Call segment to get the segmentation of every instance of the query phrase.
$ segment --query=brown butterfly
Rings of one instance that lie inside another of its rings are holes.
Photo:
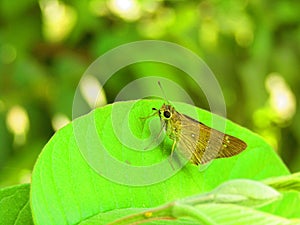
[[[164,128],[168,137],[173,140],[171,155],[173,154],[176,146],[178,146],[181,153],[193,163],[197,165],[207,163],[216,158],[224,158],[236,155],[243,151],[248,146],[245,142],[233,136],[221,132],[209,127],[202,123],[186,115],[177,112],[174,107],[169,104],[163,104],[160,109],[153,108],[161,119],[163,130]]]

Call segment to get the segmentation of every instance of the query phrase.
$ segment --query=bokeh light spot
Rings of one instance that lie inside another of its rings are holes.
[[[118,16],[125,20],[130,21],[134,21],[139,19],[141,15],[141,8],[138,1],[134,0],[111,0],[108,2],[108,6],[111,11]]]
[[[19,145],[23,145],[26,141],[26,137],[27,133],[29,130],[29,118],[27,112],[23,107],[16,105],[10,109],[7,115],[6,122],[8,128],[14,135],[14,144]]]
[[[242,27],[241,27],[235,31],[235,39],[238,45],[242,47],[247,47],[252,44],[254,36],[253,31],[250,29],[246,29]]]
[[[31,181],[31,179],[32,171],[27,169],[23,169],[20,171],[19,178],[19,183],[23,184],[28,183],[32,182]]]
[[[52,119],[52,126],[55,131],[59,130],[60,129],[69,123],[70,123],[70,120],[66,115],[58,113],[59,114],[54,115],[54,117]]]
[[[70,33],[75,25],[77,17],[76,11],[70,6],[68,6],[56,0],[42,0],[38,3],[40,3],[40,7],[42,12],[43,24],[43,32],[46,39],[50,42],[59,42],[66,38]]]
[[[294,115],[296,111],[296,99],[294,93],[293,93],[288,85],[280,74],[276,73],[270,73],[266,79],[265,84],[266,88],[270,94],[269,102],[270,106],[276,117],[277,122],[281,123],[290,120]]]
[[[87,75],[83,77],[80,83],[80,93],[81,91],[83,97],[90,107],[92,109],[101,106],[105,105],[107,102],[105,93],[101,85],[95,76]]]
[[[217,24],[212,20],[205,20],[201,25],[200,32],[199,30],[200,42],[202,43],[206,46],[209,47],[213,47],[217,46],[218,41],[219,29]]]

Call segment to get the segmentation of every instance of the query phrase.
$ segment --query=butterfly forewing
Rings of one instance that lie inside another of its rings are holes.
[[[188,158],[196,165],[200,164],[204,164],[216,158],[222,158],[234,156],[244,150],[247,146],[245,142],[235,137],[221,132],[211,128],[183,114],[181,114],[174,110],[171,119],[165,122],[167,129],[167,135],[176,142],[180,153],[184,155],[184,157]]]

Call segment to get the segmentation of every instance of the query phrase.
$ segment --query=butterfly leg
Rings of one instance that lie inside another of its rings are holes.
[[[175,139],[174,142],[173,142],[171,151],[170,158],[168,158],[170,164],[173,170],[175,170],[175,165],[174,167],[172,160],[173,162],[173,153],[175,149],[177,141]]]
[[[171,157],[172,159],[173,155],[176,145],[177,141],[175,139],[172,145],[171,153]]]
[[[154,108],[152,110],[156,111],[155,112],[145,117],[140,117],[141,120],[146,120],[158,114],[158,110]]]

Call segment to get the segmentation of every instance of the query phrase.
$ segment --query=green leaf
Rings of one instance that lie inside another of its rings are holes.
[[[299,213],[300,205],[300,179],[299,173],[295,173],[289,175],[276,177],[272,177],[262,181],[264,182],[264,183],[277,190],[283,192],[283,197],[281,201],[278,201],[271,204],[267,206],[262,207],[261,210],[268,211],[272,211],[272,213],[280,216],[284,216],[288,218],[299,218]]]
[[[212,191],[206,194],[198,196],[194,196],[181,200],[185,204],[199,204],[203,202],[218,203],[229,203],[236,204],[244,206],[256,207],[260,207],[268,204],[276,200],[281,196],[279,192],[268,186],[260,182],[244,179],[238,179],[234,180],[231,180],[223,183]]]
[[[212,125],[212,119],[226,122],[226,132],[244,140],[248,145],[247,149],[239,155],[230,158],[214,160],[206,169],[201,171],[194,165],[188,163],[180,170],[171,166],[177,164],[175,159],[172,164],[167,158],[170,154],[172,142],[166,137],[162,143],[150,150],[144,150],[157,136],[160,129],[159,119],[140,120],[141,117],[146,117],[152,113],[152,107],[160,108],[163,102],[159,100],[142,100],[138,101],[119,102],[99,108],[84,116],[74,121],[56,133],[44,148],[34,168],[32,179],[31,203],[35,224],[75,224],[101,213],[124,208],[151,208],[173,200],[209,191],[225,181],[240,178],[248,178],[259,180],[273,176],[285,175],[289,173],[285,166],[270,146],[265,143],[259,136],[227,120],[214,117],[208,112],[183,103],[174,104],[177,110],[195,118],[208,125]],[[159,162],[165,162],[162,169]],[[89,161],[89,165],[85,159]]]
[[[285,176],[273,177],[265,180],[264,183],[280,191],[296,191],[300,192],[300,173],[296,173],[288,175]]]
[[[266,212],[272,212],[272,214],[285,217],[288,218],[300,218],[300,193],[298,192],[287,192],[282,194],[282,199],[279,201],[274,202],[266,206],[263,206],[263,207],[259,209]]]
[[[267,213],[262,212],[246,207],[229,204],[204,204],[202,205],[198,205],[197,208],[198,210],[207,215],[209,215],[210,219],[216,223],[214,224],[231,225],[267,225],[265,224],[272,225],[276,225],[281,224],[279,225],[299,224],[300,220],[290,220]]]
[[[30,207],[29,202],[29,197],[30,185],[28,184],[19,185],[0,189],[0,224],[11,225],[9,224],[16,225],[29,225],[33,224]]]

